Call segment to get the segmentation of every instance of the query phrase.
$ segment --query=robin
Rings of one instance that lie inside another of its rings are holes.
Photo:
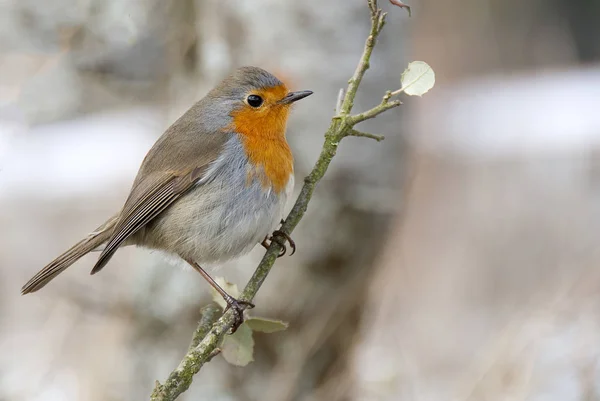
[[[269,239],[278,240],[275,235],[268,237],[281,221],[285,205],[294,186],[293,157],[285,135],[290,106],[297,101],[311,95],[312,91],[290,92],[280,80],[265,70],[255,67],[241,67],[225,79],[186,112],[166,130],[149,151],[142,163],[123,208],[90,234],[47,265],[22,287],[22,294],[36,292],[88,252],[102,251],[90,274],[99,272],[121,246],[136,245],[178,256],[200,273],[223,297],[236,316],[236,320],[243,321],[243,310],[254,305],[233,298],[221,288],[201,266],[206,264],[221,263],[244,255],[259,243],[267,247]]]

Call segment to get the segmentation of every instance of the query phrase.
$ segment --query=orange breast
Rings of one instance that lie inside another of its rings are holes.
[[[250,161],[256,167],[262,167],[265,176],[262,183],[265,188],[269,187],[278,193],[284,190],[293,171],[293,157],[285,136],[286,127],[289,110],[289,105],[280,105],[275,102],[284,97],[287,91],[284,85],[263,90],[256,93],[264,98],[264,106],[258,109],[247,106],[233,112],[233,129],[239,134]],[[249,171],[249,178],[253,180],[255,171]]]

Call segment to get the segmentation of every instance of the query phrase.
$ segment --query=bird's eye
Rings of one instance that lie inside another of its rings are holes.
[[[247,103],[251,106],[255,108],[257,108],[261,106],[263,102],[263,100],[260,96],[256,95],[249,95],[247,98]]]

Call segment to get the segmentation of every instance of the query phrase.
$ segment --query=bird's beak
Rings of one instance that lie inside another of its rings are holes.
[[[313,94],[313,92],[309,90],[305,90],[303,91],[289,92],[285,97],[278,102],[278,103],[283,104],[290,104]]]

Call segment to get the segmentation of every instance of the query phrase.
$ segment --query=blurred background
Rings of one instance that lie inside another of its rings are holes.
[[[377,104],[385,90],[398,89],[400,74],[410,60],[426,60],[436,72],[437,86],[423,98],[404,98],[404,106],[360,127],[388,137],[382,144],[360,138],[346,138],[294,236],[299,252],[279,260],[257,298],[255,314],[289,321],[289,330],[274,334],[255,334],[255,361],[245,368],[234,367],[218,357],[203,368],[181,400],[265,400],[269,401],[372,400],[600,400],[600,276],[597,237],[600,219],[600,2],[593,0],[495,0],[411,0],[413,16],[380,0],[389,17],[354,108],[357,112]],[[185,353],[202,307],[211,299],[207,284],[194,271],[172,268],[159,255],[136,249],[121,249],[101,275],[88,276],[96,255],[87,256],[40,293],[21,298],[19,288],[40,268],[104,221],[122,205],[143,156],[163,130],[232,69],[242,65],[257,65],[275,73],[296,89],[313,89],[316,94],[296,106],[287,133],[296,158],[296,192],[317,157],[340,89],[352,74],[370,26],[365,0],[296,1],[254,0],[57,0],[50,2],[2,0],[0,12],[0,400],[77,401],[147,400],[156,380],[164,380]],[[243,287],[264,251],[259,247],[246,257],[222,267],[217,273]]]

